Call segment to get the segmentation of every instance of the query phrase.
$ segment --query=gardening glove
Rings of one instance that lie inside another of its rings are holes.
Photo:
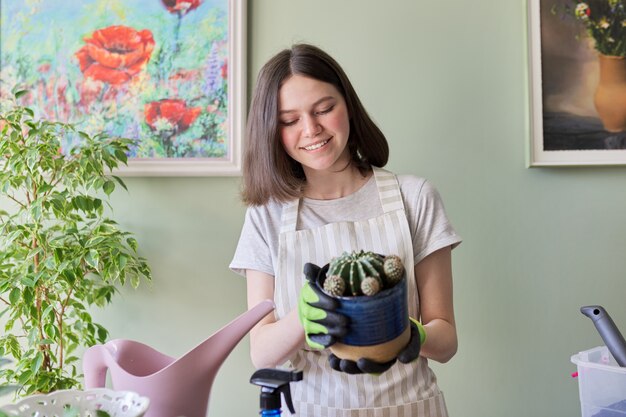
[[[329,365],[335,370],[351,374],[360,374],[364,373],[375,374],[379,374],[384,372],[390,368],[397,360],[404,364],[412,362],[419,357],[420,349],[426,338],[426,335],[423,326],[413,318],[409,318],[410,320],[411,332],[410,339],[406,347],[398,354],[397,358],[385,363],[381,363],[370,360],[366,358],[362,358],[356,361],[345,359],[341,359],[331,353],[329,357]]]
[[[374,374],[379,374],[384,372],[390,368],[397,360],[393,359],[388,362],[382,363],[377,362],[364,358],[359,358],[356,362],[348,359],[342,359],[331,353],[328,360],[330,367],[335,370],[349,374],[361,374],[365,373]]]
[[[337,339],[343,336],[347,333],[349,321],[347,317],[335,311],[338,306],[338,301],[327,295],[315,284],[320,274],[326,274],[327,266],[323,268],[310,263],[304,264],[304,273],[307,281],[302,288],[300,295],[298,306],[298,315],[304,331],[307,344],[314,349],[323,349],[335,343]]]
[[[425,330],[422,324],[418,321],[410,317],[409,317],[411,328],[411,334],[409,342],[405,348],[398,355],[397,359],[402,363],[406,364],[411,362],[415,360],[419,357],[420,350],[426,339],[426,335]]]

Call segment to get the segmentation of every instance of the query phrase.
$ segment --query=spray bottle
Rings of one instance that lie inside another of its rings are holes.
[[[296,413],[292,401],[289,383],[293,381],[299,381],[303,379],[303,371],[295,371],[265,368],[258,370],[251,376],[250,383],[261,387],[260,402],[260,415],[263,417],[281,417],[281,392],[283,395],[288,408],[292,415]]]

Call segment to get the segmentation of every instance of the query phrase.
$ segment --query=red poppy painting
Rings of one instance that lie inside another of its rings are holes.
[[[144,30],[138,31],[127,26],[115,25],[97,30],[84,39],[85,45],[77,51],[75,55],[78,60],[79,68],[85,77],[111,84],[118,85],[127,82],[144,68],[149,60],[154,49],[155,43],[151,30]]]
[[[129,155],[129,166],[121,169],[120,173],[126,175],[239,175],[245,100],[244,44],[245,0],[127,0],[121,2],[106,0],[83,0],[80,4],[63,0],[50,0],[35,3],[0,0],[0,106],[16,85],[29,91],[21,99],[40,116],[50,120],[74,124],[88,134],[103,132],[109,135],[135,139]],[[68,149],[81,139],[68,137],[64,147]]]

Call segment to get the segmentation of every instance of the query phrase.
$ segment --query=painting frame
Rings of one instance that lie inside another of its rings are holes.
[[[220,153],[194,152],[158,154],[129,154],[128,163],[115,169],[112,174],[127,177],[153,177],[176,176],[190,177],[205,176],[240,176],[242,167],[243,136],[245,130],[247,73],[246,75],[247,37],[247,2],[243,0],[228,0],[220,6],[221,13],[219,16],[223,39],[220,43],[220,62],[221,73],[220,102],[215,101],[220,116],[219,123],[219,136],[200,136],[214,139],[208,140],[219,140]],[[148,121],[148,111],[146,106],[146,121],[141,115],[144,125],[143,130],[135,136],[121,135],[135,140],[139,143],[146,140],[145,131],[153,127]],[[191,137],[193,129],[174,124],[175,133],[187,128],[184,133]],[[185,82],[198,83],[205,73],[196,70],[196,79]],[[199,112],[211,111],[202,104],[196,104],[202,107],[193,107]],[[203,0],[185,4],[203,5]],[[179,2],[163,2],[163,5],[174,4]],[[0,36],[0,51],[3,46],[3,40]],[[160,112],[157,117],[164,117],[165,112]],[[173,140],[179,136],[170,136],[170,144]],[[203,116],[196,119],[196,125],[200,122]],[[208,139],[195,139],[196,143]],[[133,118],[137,121],[137,114],[133,113]],[[184,10],[179,16],[189,12]],[[226,3],[228,11],[225,17]],[[154,126],[160,121],[156,119]],[[168,7],[171,13],[175,12]],[[191,138],[200,138],[198,135]]]
[[[586,123],[598,126],[589,130],[595,133],[587,133],[587,139],[601,140],[609,144],[605,148],[589,149],[581,148],[562,149],[558,147],[567,140],[568,135],[575,137],[566,130],[556,131],[558,124],[550,119],[545,105],[548,101],[546,91],[551,87],[545,73],[549,51],[544,46],[547,40],[545,31],[554,37],[555,27],[546,30],[546,24],[541,17],[546,17],[545,8],[542,16],[542,4],[547,0],[527,0],[527,30],[529,103],[529,128],[530,132],[527,150],[527,167],[626,165],[626,136],[623,132],[616,136],[603,130],[600,120],[588,110],[588,115],[578,117]],[[596,64],[579,58],[587,70],[582,84],[590,86],[597,82]],[[568,34],[580,50],[579,55],[591,56],[594,52],[591,40],[582,38],[574,39],[574,35]],[[589,108],[593,102],[592,94],[587,90],[586,100]],[[548,139],[558,136],[561,142],[555,141],[548,144]],[[577,140],[585,140],[585,135],[576,134]],[[613,147],[609,145],[617,141],[618,146]],[[548,126],[546,122],[554,123]]]

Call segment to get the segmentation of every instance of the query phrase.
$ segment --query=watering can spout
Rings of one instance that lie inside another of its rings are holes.
[[[210,365],[219,367],[245,335],[264,317],[274,309],[274,303],[270,300],[265,300],[241,315],[213,334],[210,338],[212,342],[209,348],[209,344],[203,343],[194,348],[199,350],[199,354],[196,353],[197,359]],[[192,350],[189,354],[193,354]]]
[[[245,312],[178,359],[163,354],[147,345],[131,340],[119,339],[89,348],[83,357],[83,368],[86,388],[104,387],[107,370],[110,374],[113,389],[133,391],[150,399],[150,406],[144,417],[174,417],[183,415],[187,417],[206,417],[211,387],[219,368],[238,343],[257,323],[274,309],[274,303],[270,300],[265,300]]]
[[[609,314],[601,305],[592,305],[590,306],[584,306],[580,308],[581,313],[591,319],[604,342],[618,364],[622,367],[626,367],[626,341]]]

